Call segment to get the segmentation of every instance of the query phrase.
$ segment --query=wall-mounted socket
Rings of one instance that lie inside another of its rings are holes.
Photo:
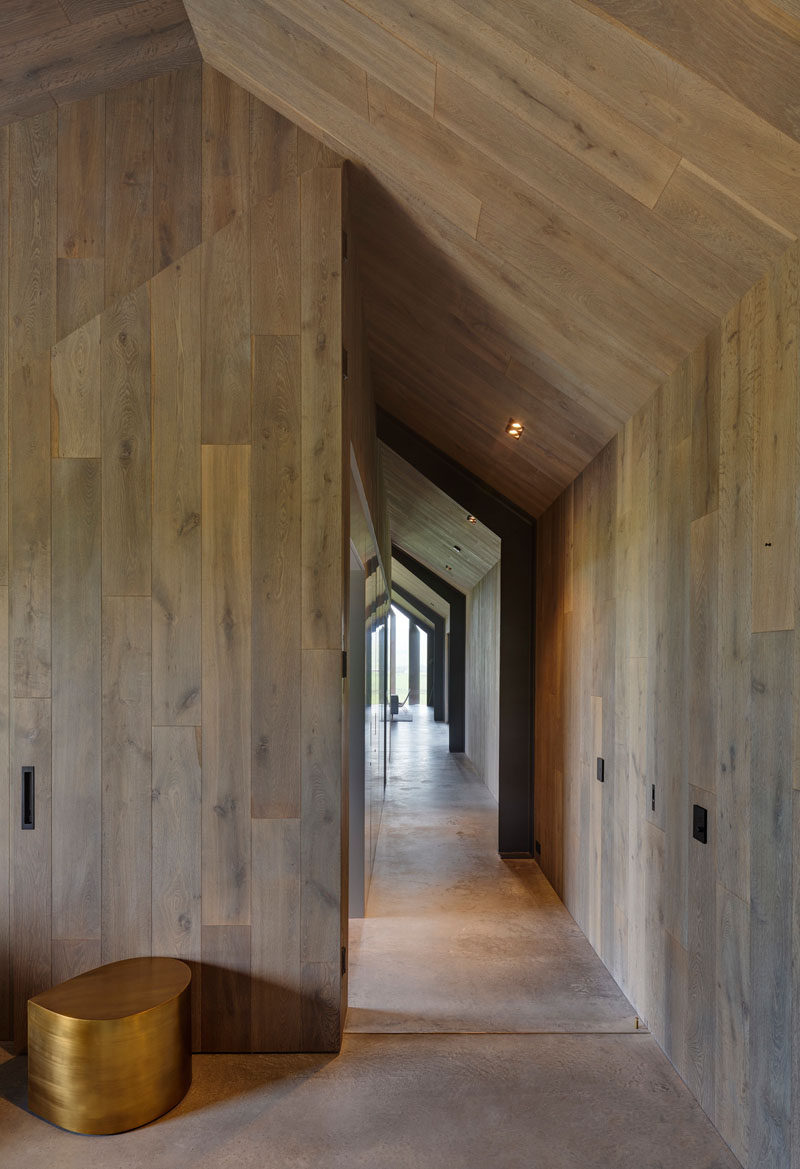
[[[695,804],[693,807],[693,838],[703,844],[707,843],[707,809]]]
[[[604,758],[600,757],[597,757],[596,762],[596,777],[599,782],[604,783]]]

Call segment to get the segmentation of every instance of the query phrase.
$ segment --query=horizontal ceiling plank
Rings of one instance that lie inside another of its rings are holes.
[[[199,51],[181,0],[147,0],[119,11],[108,13],[80,24],[65,26],[0,51],[0,121],[8,121],[40,111],[54,103],[61,105],[196,62],[199,58]]]

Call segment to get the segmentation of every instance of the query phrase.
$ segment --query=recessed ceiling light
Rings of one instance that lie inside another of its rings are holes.
[[[506,428],[506,433],[510,436],[516,439],[519,439],[523,433],[524,427],[522,423],[512,418],[508,422]]]
[[[454,550],[460,553],[462,550],[460,546],[456,544],[453,545]]]
[[[470,514],[467,514],[467,519],[470,524],[475,524],[477,523],[477,519],[474,515]]]
[[[452,572],[452,567],[448,564],[446,564],[445,567],[446,570],[450,572]]]

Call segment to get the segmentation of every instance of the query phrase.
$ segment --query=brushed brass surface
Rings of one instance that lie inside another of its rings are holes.
[[[67,1130],[89,1134],[110,1134],[138,1127],[165,1113],[179,1102],[191,1084],[189,967],[171,958],[136,958],[113,963],[86,973],[28,1000],[29,1057],[29,1108],[41,1117]]]

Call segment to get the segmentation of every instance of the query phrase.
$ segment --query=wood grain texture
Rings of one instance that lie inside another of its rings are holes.
[[[152,733],[152,953],[178,958],[188,963],[192,970],[192,1028],[193,1050],[199,1050],[201,1041],[201,897],[202,881],[201,858],[202,781],[201,728],[154,726]]]
[[[53,939],[99,941],[101,934],[102,751],[101,720],[101,463],[95,459],[57,459],[52,464],[52,584],[53,662],[52,731],[55,745],[52,770],[52,801]]]
[[[13,980],[11,943],[12,909],[11,893],[12,871],[11,867],[12,855],[11,827],[14,823],[15,801],[10,769],[10,735],[11,731],[8,610],[9,592],[8,587],[0,587],[0,1032],[4,1040],[11,1040],[13,1032]]]
[[[11,664],[12,694],[18,697],[49,697],[51,692],[51,544],[50,517],[50,359],[48,353],[35,363],[22,366],[11,377],[9,387],[10,454],[9,465],[10,483],[9,506],[10,534],[9,556]]]
[[[296,667],[302,648],[301,569],[302,496],[300,343],[298,337],[255,337],[253,350],[252,545],[253,596],[259,599],[253,611],[252,646],[253,657],[252,812],[253,818],[299,817],[301,802],[301,673]]]
[[[341,887],[341,716],[341,651],[304,649],[302,656],[302,797],[301,852],[302,885],[301,900],[301,954],[303,963],[333,964],[338,971],[340,940],[339,900]]]
[[[58,257],[73,259],[103,259],[105,245],[105,201],[106,195],[105,172],[105,95],[100,95],[65,105],[58,113]]]
[[[203,661],[202,706],[204,775],[203,790],[203,925],[242,926],[250,923],[251,681],[252,615],[250,521],[250,448],[246,446],[204,446],[202,453],[202,583],[202,639]]]
[[[106,193],[105,304],[110,307],[121,297],[137,288],[151,277],[154,271],[153,232],[153,80],[145,80],[111,92],[106,97]]]
[[[792,718],[793,646],[790,632],[754,634],[752,647],[753,759],[758,761],[758,770],[753,772],[751,792],[750,1035],[750,1083],[749,1156],[752,1164],[767,1163],[786,1168],[791,1164],[791,1031],[792,896],[791,867],[793,832],[792,789]]]
[[[2,438],[0,442],[0,587],[8,586],[9,529],[9,310],[7,271],[9,263],[9,207],[7,201],[0,201],[0,284],[0,434]],[[8,190],[10,161],[9,134],[8,129],[0,129],[0,189]]]
[[[793,856],[797,637],[794,622],[796,566],[788,570],[786,550],[796,538],[796,424],[793,403],[800,383],[795,338],[800,316],[796,291],[796,246],[759,282],[545,515],[538,527],[536,821],[543,868],[562,892],[567,905],[743,1165],[791,1165],[796,1158],[791,1093],[797,1066],[792,980],[797,908]],[[599,811],[583,780],[602,725],[602,748],[615,744],[614,794],[606,788]],[[775,526],[779,568],[756,589],[753,568],[767,523]],[[692,805],[708,809],[708,844],[691,839]],[[761,632],[757,618],[767,613],[777,628]],[[613,893],[614,919],[610,929],[608,895]]]
[[[303,1050],[322,1052],[338,1052],[341,1045],[342,1016],[340,1006],[340,968],[338,963],[304,963],[302,969],[303,1006],[301,1039]]]
[[[297,180],[287,177],[285,186],[253,207],[251,218],[251,330],[254,335],[300,335],[300,188]]]
[[[251,968],[255,975],[252,985],[251,1047],[253,1051],[299,1051],[302,1045],[301,1026],[302,1011],[300,951],[301,827],[299,819],[260,819],[253,821],[252,833],[253,867],[253,915]]]
[[[12,371],[23,362],[37,359],[55,341],[56,321],[57,161],[57,116],[53,111],[13,124],[9,132],[9,238],[14,244],[9,250],[8,285],[9,307],[9,367]]]
[[[204,924],[202,931],[203,972],[202,983],[202,1014],[201,1021],[202,1051],[208,1052],[248,1051],[250,1046],[251,982],[250,973],[251,931],[248,925],[231,925],[213,926]]]
[[[101,334],[103,377],[102,400],[103,505],[103,592],[107,595],[149,595],[151,586],[151,399],[150,307],[148,286],[144,285],[134,293],[121,299],[101,316]]]
[[[151,630],[149,597],[103,597],[102,627],[102,963],[151,954],[151,823],[152,783],[151,680]]]
[[[201,320],[203,346],[202,353],[202,442],[208,444],[247,443],[251,436],[250,301],[250,278],[249,216],[238,216],[212,238],[203,250]]]
[[[201,252],[198,248],[157,276],[151,283],[152,340],[152,482],[153,502],[152,559],[153,725],[199,725],[201,706],[201,488],[200,430],[201,426],[201,344],[200,321]]]
[[[342,556],[342,444],[343,440],[341,314],[341,171],[328,169],[308,172],[301,180],[302,226],[301,262],[302,496],[302,611],[304,648],[342,649],[342,591],[334,584]]]
[[[466,724],[465,751],[486,785],[495,797],[499,799],[499,744],[500,614],[500,565],[498,564],[484,576],[467,596],[466,703]]]
[[[78,100],[192,63],[199,59],[197,45],[180,0],[145,0],[141,3],[113,4],[107,0],[75,9],[75,20],[52,29],[39,22],[37,9],[35,25],[25,39],[0,48],[0,65],[3,80],[0,86],[0,121],[6,122]]]
[[[247,92],[216,70],[203,65],[202,80],[202,234],[206,240],[248,210],[250,186],[249,168],[250,120],[250,99]]]
[[[77,329],[54,346],[52,352],[52,390],[55,419],[54,428],[57,439],[55,454],[59,457],[72,459],[99,458],[102,450],[101,405],[102,356],[101,351],[101,316],[96,316],[84,326]]]
[[[65,338],[103,311],[105,300],[105,259],[86,259],[58,258],[57,263],[57,315],[56,336],[58,340]]]
[[[35,830],[27,832],[15,831],[12,838],[11,875],[11,952],[13,956],[13,1034],[16,1051],[24,1051],[27,1043],[27,999],[51,986],[51,860],[50,839],[51,817],[51,705],[49,699],[11,699],[11,775],[19,776],[24,765],[35,768]],[[11,809],[18,808],[15,797],[19,790],[14,784]]]
[[[264,200],[275,194],[298,177],[298,130],[295,124],[258,99],[251,96],[250,125],[250,205],[254,208]]]
[[[52,943],[52,966],[51,981],[53,986],[93,969],[101,965],[101,945],[99,939],[54,939]]]
[[[155,79],[153,93],[154,159],[153,186],[153,244],[154,270],[159,271],[180,258],[202,241],[202,197],[201,142],[202,110],[201,67],[197,65],[162,75]]]

